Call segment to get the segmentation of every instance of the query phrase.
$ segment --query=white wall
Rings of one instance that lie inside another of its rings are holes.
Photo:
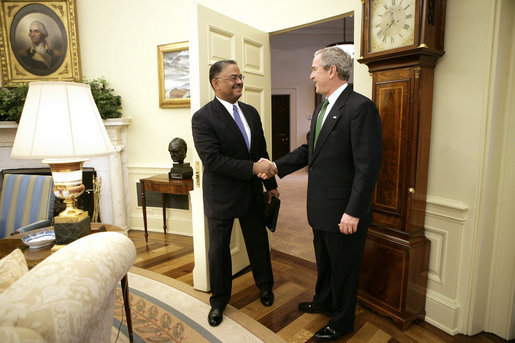
[[[438,292],[428,294],[428,313],[441,313],[441,317],[432,317],[433,323],[449,332],[473,334],[485,329],[508,338],[514,295],[513,263],[515,259],[514,250],[499,243],[515,245],[514,231],[507,228],[508,220],[502,224],[496,219],[508,217],[513,219],[513,214],[502,211],[501,205],[515,206],[513,198],[506,198],[506,194],[514,194],[514,174],[513,163],[509,174],[503,162],[509,157],[506,150],[508,120],[511,116],[505,100],[514,98],[514,89],[509,72],[513,67],[513,25],[514,1],[475,1],[473,6],[466,0],[447,1],[445,45],[446,52],[436,66],[428,192],[432,212],[426,221],[426,232],[431,240],[431,269],[435,272],[429,282],[429,290]],[[505,284],[496,283],[492,278],[493,273],[504,276]],[[502,330],[491,325],[494,317],[501,322]],[[500,297],[504,298],[504,307],[494,304]],[[453,320],[441,320],[444,314]]]
[[[487,330],[505,338],[513,337],[512,313],[515,287],[514,262],[515,233],[513,229],[515,201],[515,172],[514,141],[508,134],[515,131],[514,110],[515,87],[514,83],[514,2],[510,0],[447,0],[445,53],[436,66],[428,193],[427,235],[431,242],[431,258],[426,320],[448,332],[472,334],[482,330]],[[160,109],[158,105],[157,61],[157,45],[189,40],[190,8],[192,1],[153,0],[148,2],[120,0],[77,0],[78,27],[83,75],[89,78],[104,76],[122,97],[124,116],[133,118],[128,134],[129,183],[132,207],[130,227],[141,228],[141,211],[136,205],[135,182],[141,177],[168,171],[172,164],[166,147],[173,137],[181,136],[192,150],[189,109]],[[274,32],[354,11],[356,51],[359,51],[361,12],[361,1],[325,0],[316,4],[308,0],[258,1],[226,0],[202,0],[201,4],[268,32]],[[170,210],[168,227],[173,232],[191,235],[191,215],[188,211]],[[371,96],[371,79],[366,66],[355,64],[355,91]],[[159,232],[162,225],[160,209],[149,213],[150,226]],[[308,75],[309,68],[298,66],[296,76]],[[190,150],[185,161],[190,161],[192,155]]]
[[[168,151],[168,144],[174,137],[181,137],[187,142],[189,150],[185,161],[191,160],[193,144],[191,136],[189,108],[173,109],[159,109],[158,86],[157,51],[158,45],[189,40],[189,24],[190,2],[179,1],[155,0],[149,2],[123,1],[77,0],[82,67],[83,75],[88,78],[105,76],[117,93],[121,95],[124,116],[132,118],[128,131],[129,190],[131,201],[130,221],[129,225],[134,228],[143,228],[141,210],[137,205],[136,184],[140,178],[160,173],[167,173],[173,164]],[[169,210],[169,231],[181,234],[191,234],[191,213],[183,210]],[[149,229],[162,232],[162,214],[160,208],[148,208]]]

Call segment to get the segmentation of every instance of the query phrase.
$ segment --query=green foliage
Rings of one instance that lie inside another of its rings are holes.
[[[101,77],[93,80],[85,80],[84,83],[88,83],[90,85],[93,97],[97,106],[102,119],[115,118],[120,118],[122,115],[121,97],[113,94],[114,90],[110,88],[107,81]],[[28,89],[28,84],[17,87],[0,87],[0,121],[14,121],[19,122]]]
[[[120,118],[122,115],[121,97],[113,94],[114,90],[111,88],[109,88],[108,82],[102,78],[98,78],[90,81],[85,80],[85,83],[88,83],[90,85],[93,97],[100,113],[102,119],[115,118]]]
[[[23,107],[28,89],[28,84],[23,85],[15,88],[0,87],[0,121],[14,121],[19,122],[19,121]]]

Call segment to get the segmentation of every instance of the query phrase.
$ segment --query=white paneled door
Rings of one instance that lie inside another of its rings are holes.
[[[271,142],[271,103],[270,50],[268,33],[263,32],[238,21],[197,4],[193,4],[192,24],[190,42],[191,110],[192,114],[205,104],[213,99],[214,93],[209,83],[208,75],[210,66],[217,61],[224,59],[232,59],[237,61],[241,71],[245,76],[243,95],[240,100],[255,107],[260,113],[267,142]],[[192,216],[194,247],[195,267],[193,273],[195,289],[206,291],[210,290],[207,257],[208,242],[207,223],[203,213],[202,190],[202,163],[194,151],[195,188],[191,193]],[[245,245],[239,224],[236,219],[231,240],[232,270],[234,274],[249,265]],[[271,155],[270,145],[267,149]]]

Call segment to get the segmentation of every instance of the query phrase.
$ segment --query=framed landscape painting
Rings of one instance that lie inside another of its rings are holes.
[[[190,107],[190,84],[189,61],[189,47],[188,42],[181,42],[158,46],[158,66],[159,100],[160,108],[181,107]]]

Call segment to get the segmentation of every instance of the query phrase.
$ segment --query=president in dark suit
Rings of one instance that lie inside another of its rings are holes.
[[[317,93],[325,95],[326,99],[314,112],[307,142],[275,162],[280,178],[308,165],[307,215],[309,223],[313,230],[315,254],[318,274],[313,301],[299,304],[299,310],[309,313],[325,313],[330,315],[329,323],[315,334],[314,339],[319,342],[333,341],[353,331],[361,262],[368,227],[372,222],[371,199],[381,163],[382,149],[382,138],[381,119],[374,103],[369,99],[353,91],[347,83],[351,72],[352,62],[350,56],[337,47],[329,47],[316,52],[312,65],[312,71],[310,77],[314,82]]]
[[[274,299],[272,288],[274,283],[270,258],[268,240],[264,219],[263,183],[271,195],[278,196],[277,185],[274,177],[263,181],[256,174],[270,174],[271,168],[268,161],[260,161],[268,156],[260,116],[254,107],[238,101],[242,93],[244,76],[240,72],[236,62],[232,60],[225,60],[214,63],[210,69],[209,78],[216,97],[195,113],[192,118],[192,130],[195,147],[204,166],[203,181],[204,212],[207,218],[209,235],[209,272],[212,295],[210,299],[211,309],[208,316],[208,321],[211,326],[218,326],[223,318],[223,311],[231,296],[232,278],[230,247],[230,238],[234,219],[238,218],[241,226],[254,279],[261,292],[261,302],[266,306],[272,306]]]

